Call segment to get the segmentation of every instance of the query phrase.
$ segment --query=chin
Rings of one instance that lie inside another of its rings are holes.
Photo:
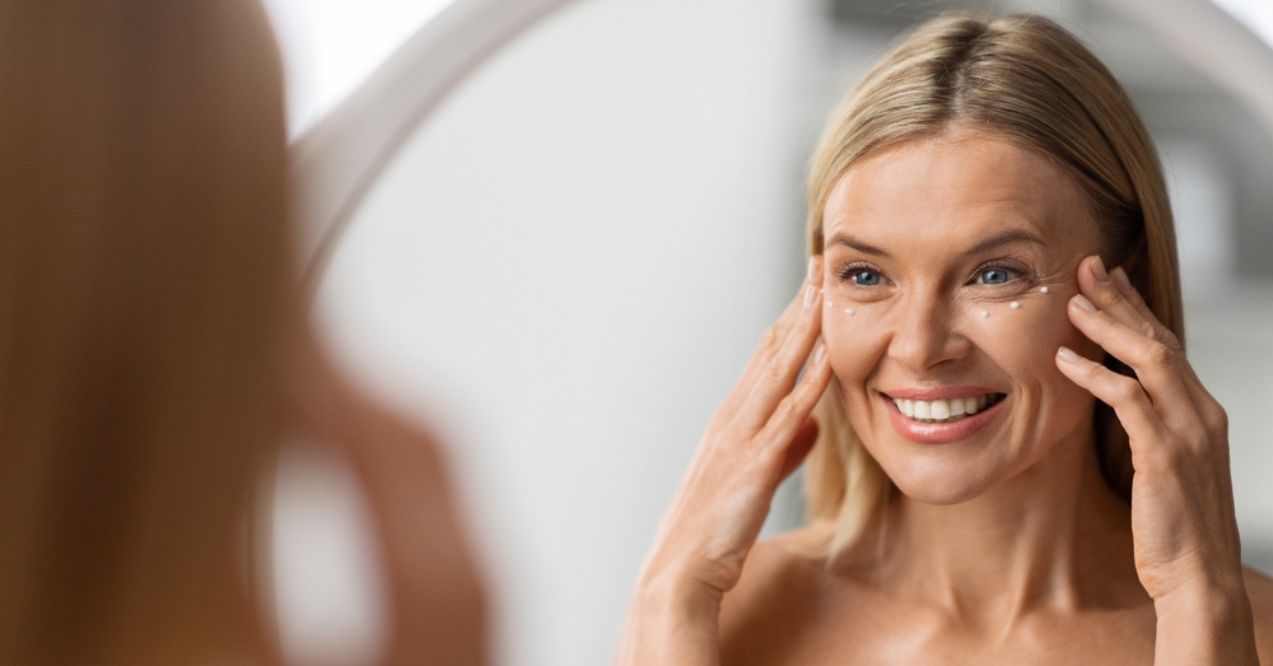
[[[881,466],[900,492],[914,500],[937,505],[954,505],[973,499],[984,493],[998,481],[998,476],[981,461],[919,460],[913,458],[905,461],[881,461]]]

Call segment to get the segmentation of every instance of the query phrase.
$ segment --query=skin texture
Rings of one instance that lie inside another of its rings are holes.
[[[617,663],[1256,663],[1257,635],[1266,660],[1273,658],[1269,579],[1242,567],[1230,484],[1224,411],[1206,392],[1175,343],[1117,271],[1098,270],[1101,237],[1076,185],[1050,161],[997,135],[956,128],[939,136],[909,141],[860,160],[836,186],[824,212],[825,255],[814,258],[803,292],[761,343],[755,358],[714,419],[641,573]],[[880,531],[871,533],[834,573],[787,548],[803,534],[791,533],[752,547],[777,482],[805,453],[817,426],[806,418],[832,371],[844,389],[850,422],[896,486]],[[939,445],[910,442],[893,430],[880,389],[979,385],[1009,395],[993,422],[963,441]],[[1136,477],[1130,509],[1101,479],[1089,424],[1096,398],[1112,405],[1131,437]],[[1042,242],[1015,241],[968,253],[978,242],[1007,230],[1027,231]],[[1133,367],[1140,381],[1115,375],[1094,362],[1108,351]],[[827,359],[813,361],[798,385],[794,380],[820,332]],[[1098,309],[1088,313],[1079,293]],[[862,251],[863,242],[887,254]]]

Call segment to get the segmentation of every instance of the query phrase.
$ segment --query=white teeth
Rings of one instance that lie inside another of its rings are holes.
[[[933,421],[954,420],[975,414],[985,409],[991,397],[991,393],[975,397],[959,398],[947,400],[935,400],[929,401],[892,398],[900,413],[912,419]]]

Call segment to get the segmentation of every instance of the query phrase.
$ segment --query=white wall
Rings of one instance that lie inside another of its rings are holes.
[[[456,92],[414,137],[360,211],[321,286],[318,310],[331,339],[356,373],[399,404],[443,426],[499,607],[496,633],[501,664],[597,664],[609,661],[631,583],[662,512],[713,410],[735,381],[761,332],[782,308],[802,276],[803,166],[813,137],[804,135],[809,108],[827,110],[809,92],[822,89],[810,33],[814,2],[784,0],[589,2],[566,8],[506,49]]]

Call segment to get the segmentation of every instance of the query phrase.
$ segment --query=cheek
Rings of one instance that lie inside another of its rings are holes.
[[[1084,352],[1092,343],[1070,321],[1066,309],[1070,293],[1028,294],[1017,300],[1019,307],[1011,308],[1010,304],[972,305],[972,316],[967,319],[968,335],[976,346],[1006,375],[1017,395],[1016,407],[1010,439],[1023,444],[1053,441],[1079,424],[1092,400],[1090,394],[1063,375],[1054,361],[1057,348],[1062,345]],[[988,317],[980,316],[983,310],[990,312]]]
[[[868,306],[828,298],[823,301],[822,335],[833,371],[847,391],[860,386],[875,368],[886,347],[889,334],[889,324]]]

